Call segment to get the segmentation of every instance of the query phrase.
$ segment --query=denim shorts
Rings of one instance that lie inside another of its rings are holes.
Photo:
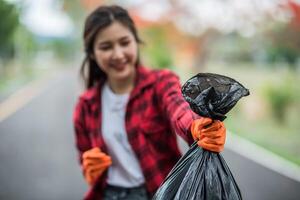
[[[149,200],[146,189],[144,185],[142,186],[131,188],[126,188],[114,186],[107,185],[104,192],[104,200]]]

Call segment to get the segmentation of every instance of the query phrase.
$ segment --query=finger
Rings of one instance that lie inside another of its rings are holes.
[[[90,171],[91,176],[93,177],[98,176],[98,175],[103,173],[107,168],[101,168],[101,169]]]
[[[112,161],[110,157],[108,156],[106,156],[101,159],[87,159],[83,160],[83,167],[86,168],[90,166],[99,165],[97,164],[106,163],[112,163]]]
[[[194,121],[191,126],[191,134],[194,140],[197,140],[199,138],[200,134],[200,133],[196,128],[196,124]]]
[[[97,154],[89,156],[88,156],[83,159],[88,160],[96,160],[94,161],[101,160],[99,161],[103,160],[107,160],[106,159],[111,157],[103,153],[100,154],[95,155]]]
[[[222,146],[221,146],[210,144],[203,143],[202,141],[199,141],[198,144],[200,146],[204,149],[214,152],[221,153],[219,152],[223,151],[224,147]]]
[[[202,134],[201,134],[199,138],[199,140],[203,140],[206,136]]]
[[[86,173],[89,174],[101,171],[105,171],[110,165],[108,162],[107,164],[103,164],[100,166],[90,166],[88,169],[87,167]]]
[[[216,131],[222,127],[222,122],[218,121],[214,121],[209,127],[205,128],[202,129],[201,132],[205,132]]]
[[[203,117],[202,116],[201,118],[194,120],[191,126],[191,131],[193,139],[195,140],[199,139],[201,130],[203,129],[203,127],[208,125],[212,123],[212,119]]]
[[[94,158],[90,158],[86,160],[89,160],[95,163],[100,163],[104,162],[109,161],[111,162],[112,160],[110,156],[102,156],[104,157]]]
[[[100,148],[99,147],[96,147],[92,148],[84,152],[84,153],[87,152],[101,152]]]
[[[216,139],[222,137],[222,135],[217,131],[213,131],[209,132],[201,132],[201,139],[206,138]]]
[[[88,159],[84,159],[82,163],[83,168],[85,169],[89,166],[93,165],[95,163],[93,161]]]
[[[100,158],[104,156],[106,156],[106,154],[102,152],[88,152],[84,154],[83,155],[83,159],[92,158]]]
[[[101,152],[100,148],[98,147],[92,147],[94,148],[90,149],[90,152]]]
[[[97,179],[104,173],[107,168],[103,169],[101,169],[96,171],[92,171],[90,174],[90,175],[92,178],[93,179]]]
[[[206,137],[214,139],[220,137],[225,137],[226,135],[226,131],[225,126],[221,126],[218,130],[214,131],[211,131],[201,132],[201,135]]]
[[[209,138],[206,137],[200,141],[207,144],[220,145],[224,145],[225,142],[222,138],[214,139]]]
[[[212,123],[212,119],[203,117],[202,118],[194,120],[195,128],[199,130],[200,130],[205,126],[207,126],[211,124]]]
[[[94,153],[98,153],[102,152],[100,148],[99,147],[95,147],[93,148],[88,150],[83,153],[83,156],[87,154],[88,155]]]
[[[82,164],[84,168],[85,167],[86,168],[88,166],[93,165],[104,162],[109,161],[111,162],[112,161],[110,157],[108,156],[104,156],[106,157],[102,157],[101,159],[97,158],[99,159],[92,159],[90,158],[84,159]]]
[[[85,151],[82,155],[82,159],[83,158],[93,157],[95,155],[102,154],[102,152],[99,152],[95,150],[87,150],[89,151]]]
[[[213,120],[210,118],[203,117],[199,119],[200,121],[199,125],[200,123],[202,127],[209,126],[211,123],[212,125]]]
[[[88,168],[87,169],[91,171],[96,170],[103,168],[106,168],[112,164],[112,162],[111,161],[108,161],[104,162],[88,166]]]
[[[93,184],[94,184],[94,183],[99,176],[108,168],[106,167],[107,168],[100,167],[102,168],[89,168],[89,169],[85,171],[85,176],[88,183]]]
[[[99,156],[102,156],[106,154],[102,152],[88,151],[89,152],[84,152],[82,155],[83,158],[89,158],[97,156],[95,157]]]
[[[108,168],[103,168],[103,169],[92,171],[91,172],[91,177],[93,178],[97,178],[104,173],[104,171]]]

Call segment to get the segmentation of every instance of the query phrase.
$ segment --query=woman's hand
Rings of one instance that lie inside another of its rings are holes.
[[[97,147],[92,149],[91,149],[83,153],[82,157],[83,161],[82,162],[83,172],[85,179],[89,185],[93,185],[96,181],[111,164],[112,164],[111,157],[104,153]]]
[[[198,140],[198,145],[207,150],[220,153],[219,152],[223,151],[226,137],[226,129],[223,122],[216,120],[213,121],[212,119],[202,117],[202,118],[194,120],[191,126],[191,131],[192,135],[195,140]]]

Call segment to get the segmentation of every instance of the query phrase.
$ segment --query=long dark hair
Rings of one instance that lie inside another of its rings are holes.
[[[83,35],[85,52],[85,57],[81,66],[80,74],[85,83],[85,87],[88,88],[92,87],[101,80],[106,79],[106,75],[100,68],[94,59],[92,58],[94,46],[94,43],[97,33],[107,27],[115,21],[117,21],[121,23],[129,29],[132,33],[135,39],[138,44],[142,43],[138,35],[137,30],[133,21],[126,10],[120,6],[114,5],[108,6],[101,6],[96,9],[86,18]],[[136,66],[138,66],[140,61],[138,55]]]

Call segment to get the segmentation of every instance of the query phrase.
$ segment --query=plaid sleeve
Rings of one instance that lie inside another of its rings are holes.
[[[179,78],[175,74],[168,70],[163,70],[159,72],[159,80],[156,86],[156,91],[161,104],[161,108],[169,121],[174,131],[190,144],[194,141],[191,134],[190,129],[191,124],[194,119],[199,118],[199,116],[193,112],[190,108],[188,103],[184,99],[181,93],[181,88]]]
[[[83,100],[79,99],[79,100],[76,105],[75,108],[73,115],[73,122],[75,133],[75,139],[76,145],[79,155],[79,162],[82,163],[82,153],[91,148],[91,145],[89,137],[88,132],[86,129],[85,122],[85,108],[84,110],[85,105]]]

